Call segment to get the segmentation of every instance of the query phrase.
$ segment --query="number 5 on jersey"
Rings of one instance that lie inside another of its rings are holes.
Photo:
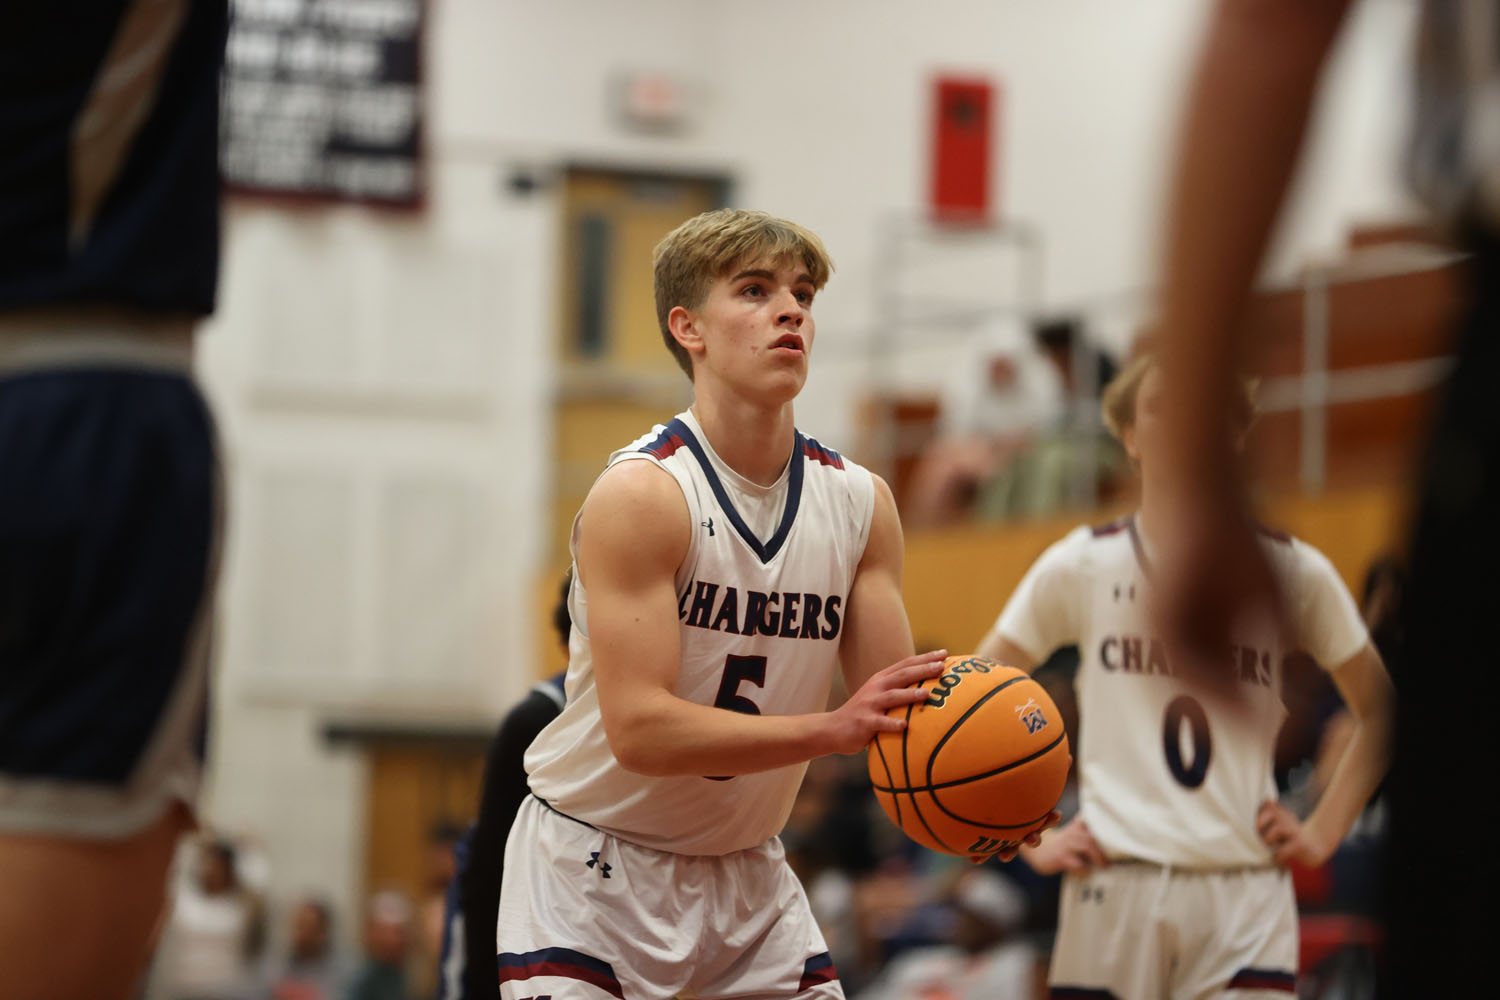
[[[728,655],[726,659],[725,669],[714,703],[714,707],[751,715],[762,715],[759,705],[739,692],[742,683],[748,681],[756,687],[764,687],[767,664],[767,657],[761,656]],[[734,776],[706,776],[708,780],[721,781],[729,780]]]

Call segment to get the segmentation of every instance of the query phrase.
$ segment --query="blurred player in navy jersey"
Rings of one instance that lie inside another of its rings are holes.
[[[1457,343],[1458,358],[1432,428],[1416,508],[1402,621],[1405,647],[1423,663],[1398,674],[1400,695],[1390,792],[1391,846],[1388,864],[1391,997],[1479,995],[1493,991],[1492,927],[1500,881],[1500,862],[1484,836],[1443,834],[1437,850],[1433,832],[1458,815],[1464,831],[1493,830],[1500,811],[1483,783],[1500,765],[1493,715],[1500,688],[1491,624],[1500,599],[1500,408],[1495,402],[1500,370],[1500,148],[1496,96],[1500,91],[1500,0],[1422,0],[1415,70],[1415,118],[1405,165],[1414,189],[1457,245],[1473,254],[1467,269],[1468,310]],[[1247,607],[1272,605],[1278,598],[1273,577],[1245,519],[1246,497],[1223,426],[1235,369],[1247,352],[1244,306],[1295,168],[1320,75],[1354,0],[1220,0],[1212,18],[1188,106],[1168,224],[1162,318],[1172,458],[1178,470],[1162,622],[1182,647],[1213,648],[1226,641],[1230,622]]]
[[[209,413],[191,375],[193,328],[214,308],[219,232],[217,114],[226,21],[225,0],[60,0],[6,5],[0,16],[0,404],[0,985],[5,997],[110,999],[127,996],[141,975],[163,906],[166,869],[179,834],[190,826],[205,742],[210,607],[219,535],[217,450]]]
[[[499,993],[495,962],[496,918],[507,838],[517,811],[528,793],[523,755],[540,731],[557,716],[564,703],[564,672],[560,672],[535,685],[508,713],[489,746],[476,822],[454,847],[458,869],[446,897],[442,957],[440,962],[438,1000],[497,1000]],[[565,650],[572,625],[567,603],[572,577],[571,569],[565,573],[551,621]]]

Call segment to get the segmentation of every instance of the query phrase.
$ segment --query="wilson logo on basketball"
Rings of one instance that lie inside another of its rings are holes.
[[[1018,718],[1027,729],[1028,734],[1034,734],[1047,726],[1049,722],[1035,699],[1029,699],[1025,704],[1013,708]]]
[[[988,674],[994,665],[992,661],[972,656],[963,660],[937,679],[925,704],[936,709],[943,707],[952,691],[961,683],[963,675],[974,674]]]

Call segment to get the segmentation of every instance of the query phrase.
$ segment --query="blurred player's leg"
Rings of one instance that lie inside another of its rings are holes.
[[[0,996],[40,1000],[69,1000],[84,997],[112,1000],[131,996],[145,967],[165,910],[165,873],[181,833],[193,822],[184,807],[175,806],[142,833],[115,841],[69,839],[50,836],[0,835],[0,934],[0,969],[5,970]]]
[[[0,512],[0,887],[0,969],[24,998],[123,996],[139,977],[161,909],[166,871],[178,835],[190,825],[206,737],[209,623],[218,544],[218,475],[212,426],[201,397],[187,374],[191,331],[156,332],[149,343],[99,329],[86,336],[91,362],[81,365],[63,359],[84,336],[55,326],[37,338],[0,326]]]

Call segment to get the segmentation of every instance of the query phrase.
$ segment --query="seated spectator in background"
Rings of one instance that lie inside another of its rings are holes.
[[[342,1000],[352,971],[337,957],[332,940],[332,911],[327,903],[318,898],[304,898],[295,905],[291,912],[289,940],[287,954],[279,966],[268,975],[266,988],[262,995],[267,1000]]]
[[[427,839],[425,885],[416,912],[416,955],[412,971],[413,982],[419,985],[417,996],[427,998],[438,995],[433,988],[439,980],[441,962],[444,954],[446,925],[445,912],[448,891],[457,876],[457,846],[465,832],[458,825],[447,820],[432,825]]]
[[[872,983],[856,995],[858,1000],[994,1000],[998,998],[1030,999],[1046,997],[1044,957],[1031,943],[1016,936],[1027,920],[1026,896],[1005,874],[987,867],[958,872],[935,905],[942,912],[946,942],[913,948],[896,956]]]
[[[355,975],[345,995],[346,1000],[412,1000],[407,965],[411,958],[413,908],[406,896],[396,891],[387,890],[374,894],[367,907],[365,930],[365,960]]]
[[[251,991],[253,962],[264,939],[264,915],[260,896],[244,886],[236,863],[237,851],[229,840],[204,835],[188,842],[179,856],[179,879],[148,991],[150,997],[165,1000],[240,1000]]]
[[[1048,514],[1073,504],[1083,476],[1097,480],[1106,499],[1116,490],[1128,471],[1126,460],[1101,427],[1080,433],[1069,416],[1076,400],[1097,398],[1101,378],[1116,367],[1105,355],[1086,344],[1077,320],[1053,318],[1028,329],[1011,319],[997,325],[979,339],[973,364],[956,373],[953,386],[943,397],[940,439],[921,457],[910,493],[909,524],[943,524],[970,513],[991,520]],[[1095,362],[1083,371],[1092,378],[1079,379],[1079,351],[1088,350]]]

